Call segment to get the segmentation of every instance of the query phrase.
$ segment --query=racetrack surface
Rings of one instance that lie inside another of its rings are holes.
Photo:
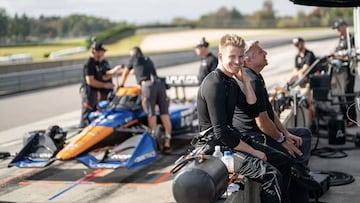
[[[171,187],[174,176],[168,173],[174,162],[188,147],[189,140],[173,140],[175,150],[171,156],[160,156],[157,161],[141,169],[131,171],[126,169],[110,170],[89,170],[82,165],[73,161],[63,162],[57,161],[52,165],[43,169],[23,169],[6,167],[9,160],[0,161],[0,201],[13,202],[46,202],[50,201],[61,202],[123,202],[130,203],[145,202],[149,203],[174,202],[171,191]],[[80,103],[78,92],[79,84],[34,91],[9,96],[0,98],[0,140],[0,151],[16,152],[21,148],[22,136],[27,131],[46,128],[50,125],[58,124],[62,127],[69,127],[77,125],[80,113],[79,109]],[[295,49],[291,44],[267,49],[269,65],[264,69],[263,74],[269,88],[282,87],[291,73],[294,61]],[[325,166],[334,170],[339,169],[350,172],[356,177],[356,183],[343,187],[334,187],[319,200],[329,202],[353,202],[360,198],[359,178],[360,174],[358,168],[351,168],[346,160],[342,160],[342,165],[338,165],[331,160],[327,160]],[[161,69],[157,70],[160,76],[173,75],[197,74],[200,62],[195,62]],[[328,54],[336,44],[336,39],[307,43],[307,47],[315,52],[317,56]],[[192,88],[187,91],[187,97],[195,97],[197,88]],[[314,167],[321,168],[318,164],[322,161],[315,158]],[[358,163],[359,151],[355,151],[356,158],[354,164]],[[132,76],[128,84],[134,84],[135,80]],[[169,90],[169,94],[174,96],[174,90]]]
[[[224,33],[237,34],[241,36],[246,40],[253,40],[255,39],[260,41],[277,41],[283,39],[289,39],[290,43],[292,38],[300,36],[307,40],[313,39],[319,37],[336,36],[332,29],[325,28],[317,28],[313,29],[301,29],[296,30],[278,29],[204,29],[188,30],[172,32],[160,33],[155,33],[147,35],[142,42],[141,46],[144,51],[160,51],[173,50],[186,49],[194,47],[199,41],[204,36],[209,43],[210,41],[210,46],[216,47],[217,43],[220,38]]]

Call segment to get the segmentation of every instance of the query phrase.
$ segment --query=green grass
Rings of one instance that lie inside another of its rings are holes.
[[[106,50],[107,49],[106,53],[106,57],[111,56],[125,55],[129,55],[129,52],[131,48],[135,46],[139,46],[146,35],[142,34],[137,35],[133,36],[117,41],[116,43],[105,45]],[[71,55],[73,56],[61,57],[61,59],[74,59],[85,58],[89,56],[90,54],[90,49],[89,52],[87,52]]]
[[[49,53],[54,51],[58,51],[64,49],[72,48],[75,46],[71,45],[48,45],[44,46],[35,46],[15,47],[10,47],[0,48],[0,56],[6,56],[15,54],[30,53],[31,53],[34,61],[46,59],[44,56]]]
[[[108,55],[106,56],[119,55],[128,55],[131,48],[135,46],[140,46],[141,43],[146,36],[146,34],[139,34],[117,41],[119,42],[113,43],[115,44],[106,45],[107,50],[108,50],[106,54]]]
[[[16,54],[28,53],[32,54],[33,61],[40,61],[49,60],[45,56],[51,53],[51,52],[71,48],[82,46],[86,46],[86,38],[80,39],[69,39],[61,40],[57,41],[45,42],[41,45],[34,46],[4,47],[0,47],[0,56],[6,56]],[[120,40],[115,43],[105,45],[107,49],[106,56],[127,55],[129,54],[129,50],[134,46],[139,46],[143,40],[148,34],[140,34],[133,36]],[[286,32],[293,33],[291,32],[309,31],[323,29],[328,29],[326,28],[297,28],[293,29],[279,29],[280,32]],[[66,59],[72,59],[87,58],[90,54],[88,51],[83,53],[77,54],[70,56],[61,57],[61,60]],[[211,40],[210,43],[214,47],[218,42],[218,40]],[[173,51],[178,49],[170,50],[168,51]],[[189,47],[190,50],[194,47]]]
[[[84,39],[80,39],[76,40],[72,39],[73,40],[67,40],[51,43],[46,43],[42,45],[32,46],[5,47],[0,47],[0,56],[7,56],[15,54],[31,53],[34,61],[38,61],[49,60],[44,56],[46,55],[54,51],[55,51],[82,46],[86,46],[86,42]],[[133,36],[120,40],[113,44],[105,45],[106,49],[108,50],[106,54],[108,56],[118,55],[129,54],[129,50],[134,46],[140,45],[145,36],[144,34],[138,34],[140,35]],[[60,58],[62,59],[71,59],[84,58],[89,56],[89,52],[86,52],[77,54],[70,56]]]

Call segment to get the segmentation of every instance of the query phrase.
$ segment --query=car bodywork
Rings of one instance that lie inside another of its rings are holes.
[[[150,130],[146,127],[147,123],[147,117],[141,106],[140,91],[139,87],[124,87],[117,89],[111,101],[99,102],[100,110],[89,115],[92,120],[89,125],[71,137],[67,136],[68,131],[63,129],[58,126],[52,126],[45,130],[34,131],[27,133],[26,140],[24,146],[21,150],[8,165],[10,167],[14,166],[22,168],[37,167],[45,167],[57,160],[67,161],[68,160],[77,160],[84,164],[90,168],[112,168],[125,167],[131,169],[143,166],[155,160],[161,148],[165,134],[161,123],[154,130]],[[190,133],[195,130],[196,121],[196,104],[190,101],[182,102],[173,102],[170,103],[169,112],[173,130],[172,136],[188,132]]]

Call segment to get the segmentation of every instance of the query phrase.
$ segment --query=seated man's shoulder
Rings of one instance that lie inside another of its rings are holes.
[[[201,84],[201,88],[205,88],[211,90],[215,90],[213,89],[222,86],[223,83],[224,85],[224,82],[219,72],[215,71],[212,71],[207,75]]]
[[[211,72],[204,78],[204,82],[210,83],[220,81],[219,77],[220,79],[220,77],[217,71],[213,71]]]
[[[245,73],[246,72],[248,79],[250,82],[260,80],[260,77],[258,75],[248,68],[244,69]]]

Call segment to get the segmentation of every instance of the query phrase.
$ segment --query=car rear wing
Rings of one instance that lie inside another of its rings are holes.
[[[166,84],[169,88],[174,87],[175,89],[175,99],[179,99],[179,88],[182,90],[183,98],[182,100],[186,101],[186,90],[184,90],[188,87],[198,87],[200,84],[197,75],[168,75],[170,76],[166,76],[165,81]]]
[[[191,87],[200,86],[199,81],[196,75],[169,75],[171,76],[166,76],[166,80],[165,81],[168,86],[173,87]]]

